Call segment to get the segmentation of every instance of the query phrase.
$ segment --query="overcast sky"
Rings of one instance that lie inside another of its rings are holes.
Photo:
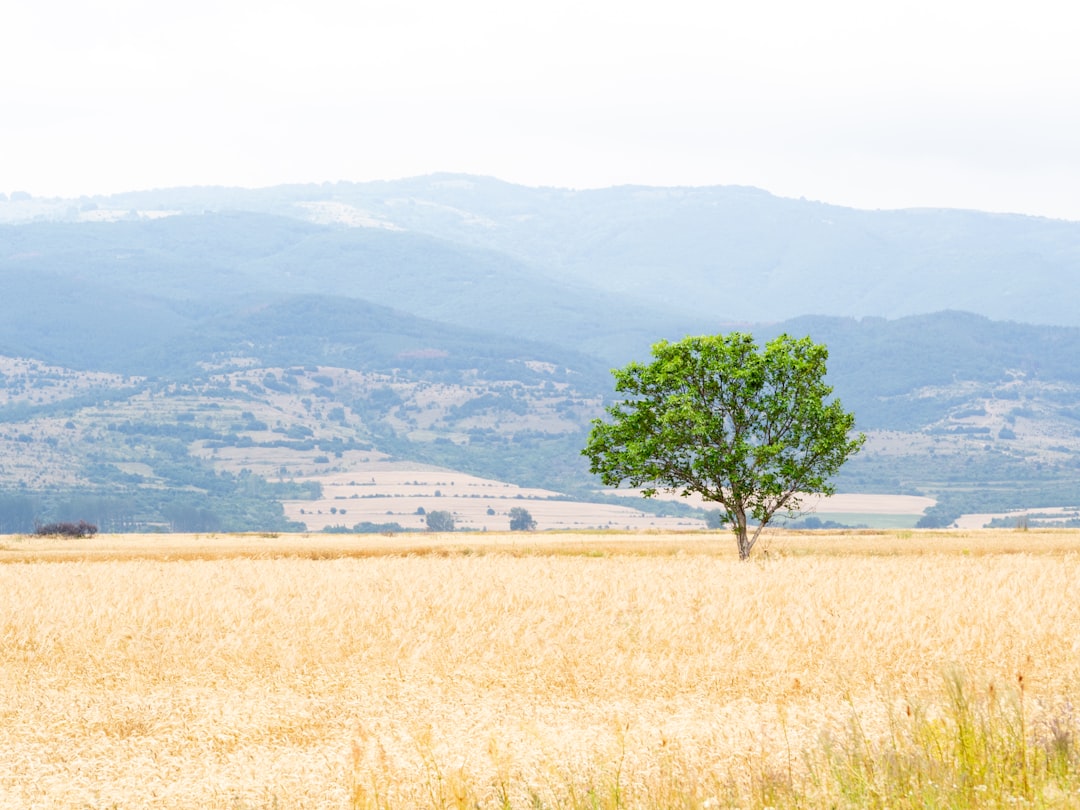
[[[392,179],[438,171],[477,173],[529,185],[587,188],[631,183],[654,185],[750,184],[779,194],[865,208],[930,206],[1018,212],[1080,220],[1080,15],[1069,2],[970,0],[742,0],[662,0],[290,0],[18,0],[5,5],[0,33],[0,191],[66,196],[183,185],[265,186],[286,182]]]

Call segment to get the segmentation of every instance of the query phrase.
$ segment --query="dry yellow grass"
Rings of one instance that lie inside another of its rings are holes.
[[[0,569],[0,807],[357,807],[528,806],[584,805],[589,787],[608,786],[622,807],[662,806],[676,794],[688,807],[753,801],[753,775],[783,771],[826,734],[840,735],[856,712],[869,736],[887,733],[889,712],[939,702],[945,674],[961,669],[974,689],[1009,689],[1022,673],[1031,717],[1055,715],[1080,687],[1080,533],[980,533],[774,534],[767,557],[739,564],[728,536],[484,535],[410,538],[229,537],[99,538],[81,544],[4,538]]]

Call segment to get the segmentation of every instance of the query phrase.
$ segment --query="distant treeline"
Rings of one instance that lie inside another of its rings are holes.
[[[0,492],[0,534],[25,534],[33,532],[37,524],[86,521],[109,533],[160,531],[185,531],[303,530],[303,525],[286,519],[280,500],[312,500],[322,496],[318,482],[270,482],[247,471],[238,474],[216,473],[193,464],[176,463],[170,468],[162,464],[154,470],[171,477],[171,487],[142,486],[140,477],[124,473],[112,465],[98,465],[99,479],[95,486],[102,494],[89,494],[84,491],[58,491],[22,493]]]

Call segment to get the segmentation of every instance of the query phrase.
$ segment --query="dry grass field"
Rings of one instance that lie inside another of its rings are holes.
[[[0,808],[386,808],[1080,806],[1076,705],[1080,681],[1080,532],[911,532],[771,533],[755,561],[738,563],[728,534],[464,534],[404,537],[295,536],[105,537],[74,541],[0,537]]]

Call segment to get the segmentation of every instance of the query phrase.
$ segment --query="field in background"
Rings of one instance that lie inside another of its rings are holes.
[[[951,684],[963,684],[963,699],[1014,719],[1019,708],[1032,758],[1080,735],[1074,708],[1080,684],[1080,532],[770,532],[754,562],[740,563],[727,533],[485,533],[424,536],[103,536],[77,541],[0,537],[0,631],[0,806],[210,808],[388,807],[783,807],[779,790],[817,773],[825,791],[836,777],[811,768],[823,752],[906,740],[919,717],[933,729],[949,725],[956,703]],[[1043,805],[1077,806],[1076,782],[1064,781]],[[975,797],[995,787],[983,777],[969,786]],[[848,796],[840,806],[873,805]]]
[[[630,501],[626,505],[579,502],[566,499],[554,491],[525,487],[448,470],[428,468],[402,468],[398,463],[368,463],[348,472],[306,476],[301,481],[316,481],[322,486],[323,498],[312,501],[284,501],[284,511],[289,520],[301,522],[311,531],[320,531],[328,527],[350,528],[364,522],[380,525],[396,523],[404,529],[423,529],[426,524],[426,512],[451,511],[459,529],[496,532],[509,530],[509,512],[516,507],[525,508],[536,521],[539,530],[576,530],[604,528],[628,530],[688,530],[705,528],[702,520],[684,517],[665,517],[641,511]]]
[[[360,523],[385,524],[396,523],[405,529],[424,529],[426,512],[440,510],[451,511],[459,528],[477,531],[506,531],[509,527],[509,511],[515,507],[527,508],[541,530],[617,529],[627,531],[683,531],[704,529],[704,520],[691,517],[658,516],[637,507],[642,500],[639,490],[605,489],[603,496],[623,496],[626,505],[579,502],[566,499],[549,490],[530,488],[438,468],[365,458],[361,461],[347,461],[350,470],[304,474],[296,480],[319,482],[323,497],[314,501],[284,501],[287,519],[304,523],[309,531],[321,531],[328,527],[350,528]],[[803,511],[822,520],[877,528],[912,528],[925,510],[936,502],[932,498],[898,495],[842,494],[831,497],[807,496]],[[695,495],[684,498],[676,494],[658,493],[654,500],[677,502],[698,508],[714,508]],[[278,457],[271,457],[265,473],[280,463]]]

